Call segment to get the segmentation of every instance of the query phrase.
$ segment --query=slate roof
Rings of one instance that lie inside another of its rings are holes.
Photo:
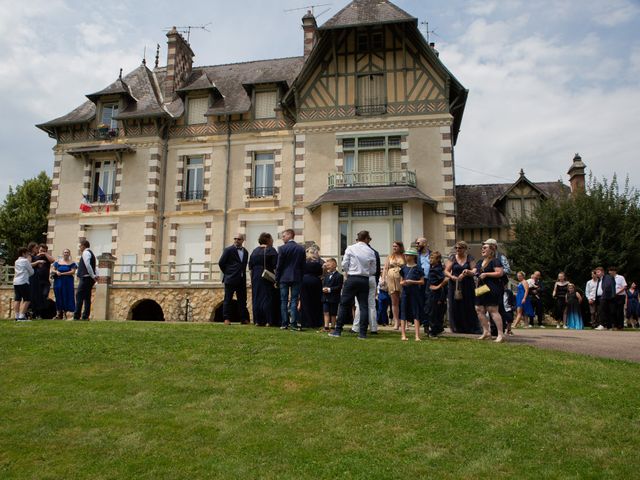
[[[510,225],[508,219],[494,205],[497,199],[503,196],[514,184],[509,183],[501,184],[461,185],[456,185],[457,217],[456,223],[458,228],[485,228],[502,227]],[[556,182],[531,182],[549,198],[557,198],[567,194],[571,189],[557,180]]]
[[[417,19],[387,0],[354,0],[322,25],[319,29],[324,30],[374,24],[404,22],[413,22],[417,23]]]
[[[422,200],[425,204],[436,205],[436,201],[415,187],[401,186],[382,186],[380,187],[361,187],[335,188],[327,191],[310,204],[307,208],[313,210],[326,203],[355,203],[377,201],[391,202],[396,201],[404,201],[414,199]]]

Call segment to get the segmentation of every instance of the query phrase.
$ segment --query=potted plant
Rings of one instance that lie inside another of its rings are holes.
[[[99,136],[102,138],[106,137],[109,134],[110,126],[103,123],[102,123],[97,126],[97,131]]]

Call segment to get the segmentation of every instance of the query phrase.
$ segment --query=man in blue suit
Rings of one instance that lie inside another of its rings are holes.
[[[278,259],[275,273],[277,286],[279,284],[281,307],[281,329],[285,329],[289,328],[295,331],[300,331],[301,329],[298,323],[298,314],[297,307],[303,275],[303,272],[306,259],[305,248],[294,241],[295,233],[293,229],[287,229],[282,234],[282,239],[284,243],[278,250]]]
[[[224,249],[218,263],[220,269],[224,275],[223,280],[225,290],[225,294],[223,304],[223,317],[225,325],[229,325],[234,315],[232,304],[233,295],[236,294],[239,309],[242,323],[249,324],[249,315],[247,307],[246,272],[249,255],[247,250],[243,246],[244,238],[244,234],[237,234],[234,238],[234,244]]]

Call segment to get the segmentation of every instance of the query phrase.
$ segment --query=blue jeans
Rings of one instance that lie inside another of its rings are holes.
[[[300,282],[281,282],[279,286],[280,290],[281,320],[281,326],[286,327],[290,324],[292,328],[298,327],[298,317],[297,307],[300,291]],[[290,322],[288,319],[288,311],[290,315]],[[291,290],[291,295],[289,299],[289,290]]]

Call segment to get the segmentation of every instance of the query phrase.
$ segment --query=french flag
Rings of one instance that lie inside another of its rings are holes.
[[[84,213],[86,213],[92,211],[92,206],[87,197],[83,195],[82,201],[80,205],[80,210]]]

